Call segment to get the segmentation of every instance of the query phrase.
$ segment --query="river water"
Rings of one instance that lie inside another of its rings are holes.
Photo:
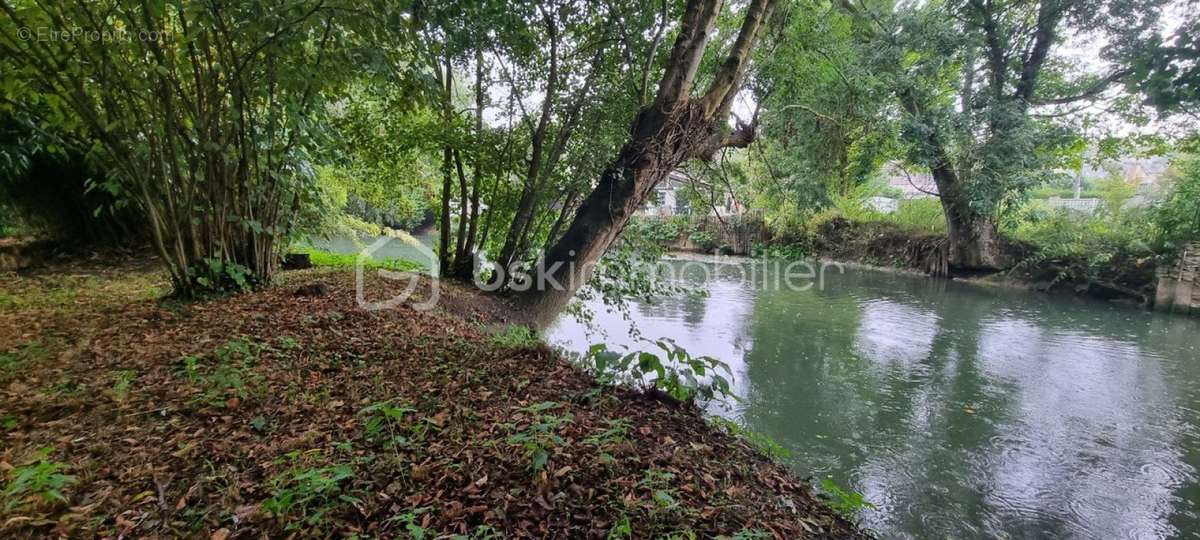
[[[878,508],[860,512],[861,524],[886,538],[1200,538],[1200,322],[1099,303],[863,270],[825,271],[823,283],[787,286],[768,278],[747,281],[748,260],[672,261],[677,281],[709,290],[707,296],[685,294],[632,304],[627,315],[606,311],[598,301],[588,303],[594,314],[592,328],[565,314],[547,331],[549,341],[578,352],[597,341],[649,349],[629,335],[632,327],[646,338],[670,337],[693,354],[717,357],[731,366],[740,403],[712,406],[714,411],[767,435],[792,452],[787,460],[801,476],[828,477],[861,493]]]

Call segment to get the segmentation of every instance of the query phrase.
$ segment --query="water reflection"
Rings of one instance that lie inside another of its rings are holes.
[[[730,278],[714,277],[707,297],[688,296],[635,305],[629,320],[599,308],[596,323],[609,331],[607,338],[586,335],[582,325],[565,318],[549,331],[552,340],[580,351],[594,340],[636,346],[628,331],[631,325],[648,338],[670,336],[693,353],[717,356],[732,365],[743,403],[718,413],[733,416],[793,450],[792,464],[804,475],[829,476],[864,493],[879,509],[863,513],[863,524],[887,537],[1199,537],[1197,466],[1200,462],[1200,368],[1196,364],[1200,325],[1192,321],[1114,308],[1107,305],[963,286],[955,283],[852,270],[843,275],[829,274],[825,289],[779,290]]]

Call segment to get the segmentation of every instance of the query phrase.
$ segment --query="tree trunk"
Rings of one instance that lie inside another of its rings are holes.
[[[603,172],[597,185],[582,202],[569,227],[539,260],[529,288],[520,292],[516,299],[531,309],[533,316],[543,322],[566,304],[578,289],[590,279],[595,266],[657,184],[686,160],[695,157],[710,158],[720,147],[746,147],[756,136],[757,122],[740,126],[731,133],[727,125],[732,104],[747,65],[751,49],[770,15],[776,0],[753,0],[746,10],[746,15],[729,55],[717,70],[707,91],[700,97],[691,96],[697,70],[723,3],[719,0],[688,0],[678,33],[654,101],[640,110],[631,127],[630,136],[611,165]]]
[[[994,271],[1007,267],[1002,241],[994,220],[993,213],[972,209],[970,197],[963,191],[962,182],[947,152],[940,135],[935,129],[929,129],[925,137],[924,144],[929,154],[929,167],[937,188],[945,216],[947,228],[947,264],[950,271]],[[898,96],[906,113],[916,116],[921,115],[921,108],[911,91],[901,91]]]

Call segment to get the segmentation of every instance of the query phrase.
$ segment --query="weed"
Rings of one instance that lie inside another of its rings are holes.
[[[215,363],[207,366],[202,357],[188,356],[181,359],[181,366],[176,373],[202,387],[197,400],[213,407],[225,407],[231,398],[245,399],[262,383],[262,377],[252,369],[257,359],[258,347],[244,340],[232,340],[214,351],[211,356]]]
[[[550,451],[564,443],[563,439],[556,433],[560,427],[573,421],[574,417],[569,413],[558,415],[547,412],[561,406],[557,402],[546,401],[519,409],[519,412],[529,415],[532,419],[524,428],[509,436],[507,440],[508,444],[521,446],[526,453],[531,462],[531,470],[535,473],[544,470],[548,462]]]
[[[621,444],[628,441],[628,435],[632,426],[627,420],[621,419],[611,419],[606,421],[608,428],[602,432],[586,437],[583,442],[602,448],[605,448]]]
[[[632,538],[633,534],[631,523],[628,515],[622,514],[610,530],[607,536],[608,540],[616,540]]]
[[[48,353],[45,346],[41,343],[36,341],[32,341],[25,344],[18,350],[14,352],[0,353],[0,381],[7,379],[7,377],[17,374],[18,371],[30,363],[45,359]]]
[[[674,474],[668,472],[655,469],[648,469],[644,474],[642,479],[635,485],[649,491],[652,499],[660,509],[671,509],[678,506],[674,490],[669,487]]]
[[[428,507],[418,507],[410,510],[404,513],[393,516],[388,521],[398,522],[404,525],[405,531],[414,540],[423,540],[426,536],[427,532],[423,527],[418,524],[418,518],[430,510]]]
[[[826,500],[827,505],[832,509],[848,519],[853,519],[858,512],[864,509],[877,509],[875,505],[866,500],[863,494],[841,486],[830,477],[826,477],[820,481],[820,487]]]
[[[410,435],[418,435],[422,441],[426,432],[424,426],[414,430],[410,430],[405,427],[404,419],[406,415],[417,412],[416,408],[389,400],[374,403],[361,410],[359,414],[365,417],[364,426],[364,431],[368,439],[381,442],[385,448],[401,448],[408,447],[412,441]]]
[[[118,370],[115,374],[113,385],[111,389],[111,394],[116,401],[120,402],[125,400],[128,396],[131,385],[137,374],[136,370]]]
[[[319,525],[327,514],[335,510],[343,503],[358,504],[359,500],[349,495],[341,484],[354,477],[354,472],[350,464],[337,464],[324,467],[303,467],[296,465],[270,478],[266,484],[272,495],[261,506],[264,512],[276,518],[288,520],[287,529],[293,530],[306,526],[310,527]],[[296,451],[280,462],[289,460],[296,461],[301,456]]]
[[[48,447],[37,451],[35,461],[11,469],[2,493],[4,510],[8,511],[25,505],[32,499],[41,499],[46,502],[68,502],[62,491],[66,485],[75,482],[74,477],[62,473],[68,468],[67,464],[48,460],[53,449]]]

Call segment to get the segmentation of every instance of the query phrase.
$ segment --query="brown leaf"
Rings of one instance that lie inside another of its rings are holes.
[[[210,540],[226,540],[230,536],[231,532],[228,528],[221,528],[216,531],[210,536]]]

